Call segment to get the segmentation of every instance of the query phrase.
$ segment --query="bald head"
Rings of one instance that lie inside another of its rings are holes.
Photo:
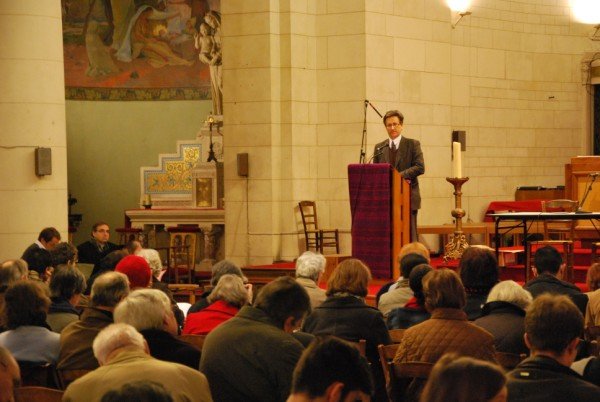
[[[15,402],[14,390],[20,386],[20,370],[16,361],[7,349],[0,347],[0,402]]]

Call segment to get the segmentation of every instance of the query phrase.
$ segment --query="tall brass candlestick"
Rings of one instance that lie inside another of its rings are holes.
[[[449,241],[444,247],[444,261],[447,261],[451,259],[459,259],[462,255],[469,245],[462,230],[462,219],[465,215],[465,211],[461,207],[462,190],[462,185],[470,179],[467,177],[457,177],[453,178],[447,178],[445,179],[454,186],[455,208],[450,212],[455,219],[455,229],[454,234],[450,235]]]

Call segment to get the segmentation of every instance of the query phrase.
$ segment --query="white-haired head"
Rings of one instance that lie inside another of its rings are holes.
[[[305,251],[296,261],[296,277],[302,277],[311,279],[316,282],[319,280],[319,275],[325,270],[326,260],[324,256],[320,254],[310,251]]]
[[[514,281],[510,280],[502,281],[497,284],[491,289],[487,299],[487,302],[501,301],[513,304],[524,310],[529,306],[533,299],[531,294]]]
[[[224,274],[219,280],[216,286],[207,298],[207,301],[211,304],[218,300],[222,300],[233,306],[240,308],[249,303],[249,294],[245,287],[241,278],[232,274]]]
[[[153,277],[159,278],[162,271],[163,271],[163,267],[160,255],[157,250],[144,248],[137,251],[136,255],[140,256],[145,259],[148,263],[151,269]]]
[[[108,363],[107,358],[116,350],[124,348],[133,348],[148,351],[146,342],[143,337],[135,328],[130,325],[121,323],[116,323],[108,326],[101,330],[94,340],[92,346],[94,355],[98,361],[100,365],[104,365]]]
[[[173,318],[173,313],[171,307],[170,300],[164,292],[156,289],[139,289],[132,292],[118,304],[114,311],[114,322],[128,324],[141,331],[149,329],[165,330],[165,324],[170,322]]]

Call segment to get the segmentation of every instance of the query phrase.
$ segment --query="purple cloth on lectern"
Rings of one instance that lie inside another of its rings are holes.
[[[391,199],[391,182],[390,165],[386,163],[380,164],[352,164],[348,166],[348,170],[352,223],[352,256],[359,259],[368,265],[371,270],[373,277],[382,278],[391,278]]]

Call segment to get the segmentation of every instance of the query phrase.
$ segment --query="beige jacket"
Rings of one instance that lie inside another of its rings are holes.
[[[153,381],[163,385],[172,396],[175,402],[213,402],[206,377],[198,371],[179,364],[157,360],[138,349],[132,348],[127,348],[106,364],[78,379],[68,386],[63,397],[63,402],[100,402],[104,394],[111,390],[119,389],[125,384],[140,380]]]
[[[324,289],[319,288],[317,284],[311,279],[302,277],[299,277],[295,280],[304,287],[308,294],[310,299],[311,307],[313,310],[324,302],[326,298],[326,293]]]

